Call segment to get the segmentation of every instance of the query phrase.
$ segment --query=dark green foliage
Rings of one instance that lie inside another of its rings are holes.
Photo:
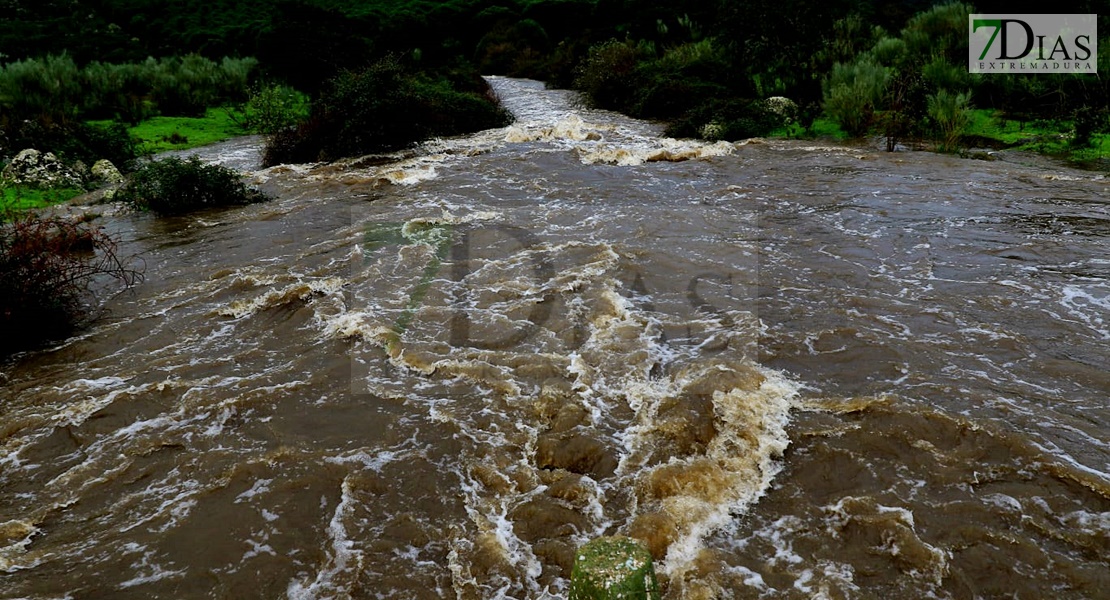
[[[1100,107],[1082,106],[1075,111],[1073,119],[1075,133],[1071,143],[1075,146],[1082,147],[1091,146],[1093,134],[1110,132],[1110,110],[1105,106]]]
[[[152,58],[140,63],[116,64],[93,62],[81,68],[67,55],[17,61],[0,68],[0,107],[11,119],[34,120],[46,125],[67,123],[76,118],[117,118],[132,124],[159,113],[169,116],[195,116],[203,113],[205,108],[219,103],[245,99],[251,74],[258,62],[253,59],[224,59],[215,61],[194,54],[158,60]]]
[[[64,140],[59,142],[63,158],[70,156],[75,160],[80,160],[91,166],[98,160],[107,159],[123,173],[130,172],[139,153],[134,141],[129,134],[125,126],[119,123],[107,125],[95,125],[81,123],[74,128],[68,143]]]
[[[774,111],[766,101],[737,99],[712,99],[689,111],[670,125],[667,129],[667,135],[675,137],[699,137],[717,140],[738,140],[767,135],[776,129],[785,125],[788,117]]]
[[[482,38],[476,50],[475,61],[481,72],[520,76],[532,75],[542,70],[543,57],[549,52],[550,42],[547,32],[535,20],[526,19],[511,25],[505,24],[497,26]]]
[[[308,116],[309,100],[307,96],[288,86],[276,85],[254,87],[247,102],[242,105],[234,117],[246,130],[271,135],[289,129],[293,129]]]
[[[881,131],[890,139],[928,135],[927,98],[943,89],[954,94],[971,92],[978,106],[998,108],[1022,122],[1040,118],[1069,123],[1078,108],[1110,105],[1110,78],[1087,75],[1000,75],[969,77],[963,65],[969,5],[919,0],[880,3],[875,0],[756,0],[743,2],[688,0],[159,0],[35,1],[0,0],[0,60],[12,61],[54,55],[53,70],[78,68],[84,78],[76,96],[68,78],[36,79],[25,90],[23,106],[3,108],[10,121],[31,118],[51,124],[79,118],[115,119],[136,123],[154,114],[197,115],[205,104],[243,99],[244,86],[231,94],[207,83],[212,69],[198,57],[257,56],[266,80],[289,85],[315,97],[328,92],[328,81],[345,71],[358,72],[386,56],[403,56],[411,69],[436,73],[464,67],[469,59],[484,73],[534,77],[562,87],[578,84],[594,104],[645,117],[693,122],[707,113],[710,98],[737,102],[785,95],[798,105],[801,125],[809,124],[824,106],[839,106],[842,118],[853,105],[862,110],[849,127],[858,132]],[[864,62],[888,69],[888,81],[875,101],[848,83],[837,91],[826,85],[836,66]],[[327,143],[305,141],[332,135],[333,118],[320,112],[296,134],[285,134],[279,146],[314,158]],[[1081,0],[1068,11],[1098,14],[1102,32],[1110,28],[1105,0]],[[148,62],[169,74],[169,84],[154,90]],[[976,12],[1005,12],[1011,9],[999,2],[975,6]],[[1110,53],[1101,53],[1100,72],[1110,69]],[[38,84],[59,81],[56,91]]]
[[[217,165],[203,164],[198,157],[194,156],[184,160],[174,157],[148,163],[134,173],[124,187],[117,192],[115,199],[128,203],[141,210],[148,210],[163,215],[180,214],[206,208],[243,205],[264,201],[270,199],[260,192],[248,188],[236,171]]]
[[[46,341],[60,338],[70,333],[87,318],[88,302],[92,297],[93,283],[107,276],[129,285],[142,277],[115,254],[116,243],[101,230],[81,222],[55,216],[42,216],[29,212],[0,219],[0,355],[34,347]]]
[[[101,159],[107,159],[123,172],[129,171],[137,155],[137,149],[125,127],[119,124],[104,126],[73,122],[62,124],[51,123],[45,124],[38,121],[11,121],[0,117],[0,156],[13,155],[24,149],[31,148],[53,152],[64,161],[71,164],[81,160],[87,167]]]
[[[259,36],[257,55],[263,63],[270,76],[288,83],[298,89],[313,94],[319,91],[324,82],[346,69],[358,68],[370,61],[373,42],[379,31],[377,20],[372,16],[355,17],[337,10],[327,9],[302,0],[291,0],[276,4],[276,11],[269,25]]]
[[[727,46],[731,63],[739,73],[734,87],[739,94],[760,97],[780,95],[789,97],[800,105],[822,101],[821,78],[830,64],[821,64],[827,41],[836,37],[833,23],[857,11],[856,3],[849,0],[833,0],[825,2],[812,2],[805,0],[755,0],[746,2],[723,2],[715,25],[720,41]]]
[[[195,54],[179,58],[162,59],[148,77],[153,84],[150,91],[153,102],[161,114],[168,116],[202,116],[208,107],[231,101],[242,100],[246,98],[251,72],[258,62],[251,59],[237,59],[225,58],[219,63]]]
[[[483,81],[475,76],[468,78],[459,72],[445,77],[409,71],[395,58],[386,58],[363,70],[345,72],[333,80],[313,106],[311,117],[297,131],[278,133],[267,147],[264,164],[325,160],[395,149],[435,136],[449,136],[506,125],[512,119],[497,103]]]
[[[588,56],[580,68],[574,83],[576,88],[584,93],[591,103],[596,106],[610,109],[631,112],[636,103],[638,90],[642,84],[638,70],[639,64],[654,55],[654,49],[648,44],[611,40],[590,48]]]
[[[7,64],[0,72],[0,109],[10,120],[34,120],[46,125],[65,125],[76,117],[81,103],[81,92],[80,73],[76,64],[68,55],[63,54],[59,56],[48,56],[42,59],[30,59]]]

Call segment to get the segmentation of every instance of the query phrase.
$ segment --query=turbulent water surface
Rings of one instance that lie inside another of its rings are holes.
[[[711,144],[664,139],[655,125],[577,108],[571,96],[529,81],[490,80],[518,121],[509,128],[425,144],[412,151],[321,165],[257,168],[258,139],[204,149],[201,157],[240,168],[277,199],[267,204],[169,219],[123,212],[101,217],[126,253],[145,261],[145,282],[108,300],[105,317],[78,337],[3,364],[0,395],[0,596],[37,598],[524,598],[565,596],[576,546],[597,535],[626,533],[648,543],[668,598],[1094,598],[1110,590],[1110,408],[1110,183],[1103,176],[1017,155],[992,162],[792,141]]]

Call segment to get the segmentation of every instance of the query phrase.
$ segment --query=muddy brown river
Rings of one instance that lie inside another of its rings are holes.
[[[572,95],[531,81],[490,78],[517,123],[505,129],[431,142],[410,151],[325,164],[258,168],[259,140],[239,140],[200,150],[201,158],[239,168],[276,200],[248,207],[167,219],[97,206],[102,222],[145,267],[144,283],[107,299],[103,318],[74,338],[0,364],[0,598],[565,598],[576,546],[600,534],[630,534],[649,545],[667,598],[1106,598],[1110,577],[1110,179],[1033,156],[999,153],[995,162],[807,141],[700,142],[664,139],[657,125],[578,107]]]

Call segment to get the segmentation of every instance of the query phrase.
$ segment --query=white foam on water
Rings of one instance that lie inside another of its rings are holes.
[[[792,586],[813,600],[831,600],[862,591],[854,582],[854,571],[850,565],[825,560],[816,562],[815,569],[806,569],[802,571]]]
[[[287,585],[287,593],[290,600],[313,600],[349,596],[351,584],[340,581],[341,576],[349,577],[358,573],[350,573],[360,569],[363,558],[363,554],[347,529],[345,522],[350,516],[358,502],[354,495],[350,476],[346,476],[342,483],[340,500],[327,527],[327,533],[330,545],[327,549],[325,563],[319,566],[316,576],[310,581],[304,578],[296,578]]]
[[[273,483],[274,479],[260,479],[255,481],[251,488],[239,494],[235,499],[234,503],[240,503],[252,500],[255,496],[259,496],[267,493],[271,490],[269,485]]]
[[[28,564],[25,560],[27,548],[31,543],[33,538],[41,532],[40,528],[30,522],[23,520],[10,520],[0,524],[0,571],[9,573],[17,570],[30,568],[34,564]]]
[[[1105,284],[1097,285],[1081,285],[1074,284],[1063,286],[1060,291],[1062,295],[1059,302],[1072,316],[1086,325],[1104,340],[1110,340],[1110,292]]]
[[[325,278],[302,279],[289,284],[279,289],[273,289],[250,300],[237,300],[217,310],[217,315],[240,319],[252,315],[267,309],[288,304],[297,301],[305,301],[316,295],[330,295],[339,293],[345,282],[342,278],[334,277],[323,277]]]
[[[119,584],[118,589],[125,589],[159,581],[183,576],[187,573],[187,569],[174,570],[165,568],[157,562],[154,551],[137,548],[136,551],[142,551],[142,556],[134,567],[140,574]]]
[[[731,155],[736,148],[732,143],[724,142],[707,143],[690,140],[680,140],[669,138],[656,138],[647,143],[638,143],[633,145],[601,144],[593,146],[577,146],[575,150],[583,164],[602,164],[620,166],[635,166],[655,162],[675,162]]]

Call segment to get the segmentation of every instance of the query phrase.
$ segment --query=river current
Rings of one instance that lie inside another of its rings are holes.
[[[0,596],[7,598],[565,598],[575,547],[600,534],[630,534],[649,545],[667,598],[1105,598],[1110,579],[1110,179],[1036,157],[999,152],[993,161],[806,141],[701,142],[663,138],[657,125],[580,107],[572,94],[525,80],[489,78],[517,122],[504,129],[426,143],[408,151],[323,164],[258,168],[259,139],[239,140],[199,150],[202,159],[238,168],[276,200],[253,206],[165,219],[97,205],[101,222],[145,268],[144,283],[107,299],[103,317],[75,338],[0,364]]]

